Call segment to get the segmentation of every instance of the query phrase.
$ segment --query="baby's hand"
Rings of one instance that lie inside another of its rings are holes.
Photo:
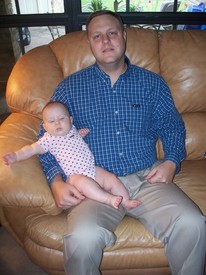
[[[80,135],[80,136],[84,138],[89,132],[89,129],[87,128],[83,128],[78,131]]]
[[[4,155],[3,156],[3,160],[5,165],[9,165],[16,162],[17,161],[17,157],[15,153],[13,152],[9,153],[8,153]]]

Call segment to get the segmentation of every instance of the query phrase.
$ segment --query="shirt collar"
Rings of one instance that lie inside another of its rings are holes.
[[[97,73],[100,77],[104,79],[108,79],[109,77],[98,65],[96,62],[94,65],[94,67]],[[123,75],[128,72],[129,68],[130,70],[131,64],[129,59],[126,55],[125,57],[125,62],[127,65],[127,69],[123,74]]]

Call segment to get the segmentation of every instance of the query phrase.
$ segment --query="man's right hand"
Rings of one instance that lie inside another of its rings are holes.
[[[63,209],[67,209],[78,204],[83,200],[86,198],[72,185],[63,181],[61,177],[62,176],[56,176],[52,183],[51,184],[51,188],[53,195],[53,196],[58,207],[62,208]]]

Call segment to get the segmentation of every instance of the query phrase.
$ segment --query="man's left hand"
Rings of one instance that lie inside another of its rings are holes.
[[[175,173],[176,169],[176,165],[174,162],[167,160],[152,169],[146,177],[146,179],[149,183],[153,184],[158,182],[167,184],[172,183]]]

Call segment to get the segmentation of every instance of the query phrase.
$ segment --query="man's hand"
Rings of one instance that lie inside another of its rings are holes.
[[[83,200],[86,198],[75,188],[75,187],[68,183],[66,183],[62,180],[61,176],[57,176],[53,181],[51,185],[51,189],[53,194],[53,196],[58,207],[62,208],[63,209],[67,209],[78,204]]]
[[[176,165],[174,162],[170,161],[164,161],[164,162],[153,168],[150,172],[146,177],[146,180],[150,183],[155,183],[159,182],[168,184],[172,182],[175,174],[176,169]]]

